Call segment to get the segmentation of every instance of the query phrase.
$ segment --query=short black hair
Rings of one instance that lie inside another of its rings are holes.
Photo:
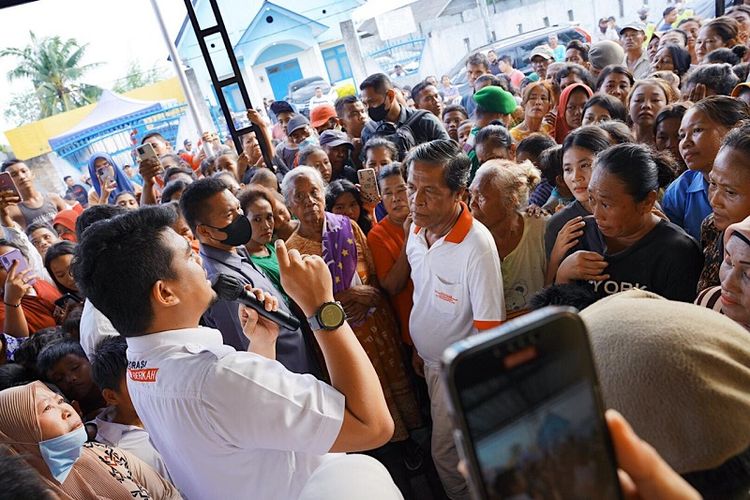
[[[336,113],[338,117],[342,117],[345,112],[345,105],[353,104],[357,102],[361,102],[358,96],[354,95],[347,95],[338,98],[335,102],[334,106]]]
[[[90,226],[96,222],[109,219],[127,213],[127,209],[119,206],[106,204],[107,205],[95,205],[86,209],[80,214],[76,220],[76,231],[77,239],[80,241],[85,230]]]
[[[388,76],[383,73],[376,73],[369,76],[364,80],[361,83],[359,87],[360,90],[364,90],[368,88],[372,88],[376,93],[380,94],[384,94],[388,90],[392,89],[393,85],[391,81]]]
[[[73,355],[79,357],[88,361],[88,358],[80,343],[72,339],[65,339],[47,344],[40,352],[37,361],[37,368],[40,375],[46,379],[48,374],[61,359],[68,355]]]
[[[190,185],[182,179],[178,179],[167,183],[162,192],[161,199],[162,204],[169,203],[172,201],[172,197],[179,191],[183,191]]]
[[[175,255],[163,242],[163,233],[170,230],[177,217],[172,209],[162,206],[148,206],[124,214],[108,221],[101,221],[88,228],[79,242],[73,264],[74,278],[81,291],[99,311],[109,318],[116,330],[123,336],[142,336],[152,322],[154,315],[150,297],[153,285],[160,280],[175,279],[175,274],[171,265]]]
[[[59,241],[51,246],[47,251],[44,258],[44,266],[57,287],[63,293],[77,294],[77,292],[62,285],[57,279],[52,271],[51,266],[52,261],[64,255],[74,255],[75,253],[76,244],[69,241]]]
[[[492,148],[503,147],[509,150],[513,142],[512,137],[506,127],[502,125],[488,125],[479,130],[475,137],[475,145],[483,144],[487,143]]]
[[[539,156],[538,165],[542,178],[554,186],[556,183],[557,178],[563,176],[562,163],[562,145],[557,144],[543,151]]]
[[[580,65],[575,63],[565,63],[563,67],[555,74],[554,79],[555,84],[559,86],[561,85],[562,79],[572,75],[578,76],[586,86],[590,88],[594,87],[595,83],[591,74],[587,69]]]
[[[180,200],[180,209],[182,214],[191,230],[195,233],[198,224],[205,218],[208,207],[206,201],[209,198],[228,189],[226,184],[220,179],[214,177],[201,179],[189,185],[184,191]]]
[[[37,361],[39,354],[48,344],[69,338],[68,336],[59,329],[56,328],[49,332],[38,332],[27,339],[18,347],[14,354],[14,358],[15,362],[22,365],[28,370],[34,373],[34,379],[38,379],[42,377],[37,371]]]
[[[73,179],[73,177],[69,175],[68,176],[64,176],[63,180],[66,181],[68,180],[66,179]]]
[[[53,227],[49,223],[45,222],[35,222],[26,227],[25,231],[29,239],[34,232],[39,229],[46,229],[56,235],[57,234]]]
[[[529,305],[530,309],[535,310],[551,305],[562,306],[571,306],[576,308],[580,311],[599,300],[592,288],[576,284],[555,284],[542,289],[530,298]]]
[[[447,185],[454,193],[466,188],[468,183],[471,167],[471,161],[469,158],[454,141],[450,140],[439,139],[420,144],[410,150],[404,162],[407,167],[407,172],[412,168],[415,161],[441,166],[444,171],[444,178]]]
[[[108,336],[102,339],[97,346],[91,360],[92,376],[93,381],[101,391],[107,389],[119,391],[120,384],[126,373],[128,362],[126,353],[127,349],[127,343],[125,337],[119,336]]]
[[[35,372],[18,363],[7,363],[0,366],[0,390],[27,384],[36,380],[39,378]]]
[[[161,140],[166,143],[168,143],[168,142],[164,136],[158,132],[151,132],[145,135],[144,135],[141,141],[141,145],[145,144],[148,139],[154,137]]]
[[[465,119],[468,119],[469,117],[468,113],[464,106],[457,104],[453,104],[445,107],[442,114],[443,119],[448,113],[453,112],[459,112],[464,115]]]
[[[434,86],[434,84],[430,82],[424,80],[419,82],[415,85],[414,86],[411,91],[412,98],[416,101],[419,97],[419,93],[421,92],[429,86]]]
[[[12,158],[14,159],[9,159],[5,161],[4,161],[0,167],[0,172],[5,172],[10,167],[17,164],[22,163],[23,163],[23,161],[16,158]]]
[[[391,155],[392,160],[396,160],[399,156],[398,148],[393,142],[383,137],[374,137],[368,140],[363,149],[363,154],[365,158],[366,158],[369,151],[373,149],[382,147],[388,150]]]
[[[477,52],[470,55],[465,62],[465,66],[468,66],[469,64],[476,65],[484,66],[486,70],[489,70],[490,63],[488,57],[484,54],[480,52]]]
[[[16,500],[33,499],[40,500],[53,498],[52,496],[53,492],[44,481],[39,473],[28,463],[23,459],[23,455],[17,455],[10,451],[11,450],[4,446],[0,448],[0,468],[3,472],[0,476],[0,490],[2,493],[2,498],[6,500]],[[58,498],[55,494],[54,498]]]
[[[547,134],[537,132],[531,134],[519,142],[516,149],[516,154],[524,152],[536,159],[538,163],[538,159],[542,152],[556,145],[555,141]]]
[[[327,211],[332,212],[333,207],[340,196],[346,193],[352,194],[360,209],[360,216],[356,222],[366,235],[372,227],[372,221],[366,210],[363,206],[361,195],[359,190],[352,182],[345,179],[340,179],[332,182],[327,186],[325,197]]]
[[[404,177],[404,173],[403,166],[400,162],[393,162],[381,168],[378,174],[378,182],[382,181],[390,177],[395,176],[399,176]]]
[[[589,61],[589,46],[585,43],[577,39],[573,39],[568,43],[566,47],[566,51],[572,49],[578,51],[584,61],[587,62]]]
[[[627,111],[622,101],[608,94],[594,94],[584,105],[583,116],[589,108],[596,105],[607,110],[612,120],[617,120],[625,122],[627,118]]]

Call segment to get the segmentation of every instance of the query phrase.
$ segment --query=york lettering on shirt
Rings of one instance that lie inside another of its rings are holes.
[[[622,282],[607,280],[605,281],[589,281],[593,285],[595,293],[603,293],[607,295],[612,295],[621,292],[633,289],[647,290],[647,286],[636,283]]]

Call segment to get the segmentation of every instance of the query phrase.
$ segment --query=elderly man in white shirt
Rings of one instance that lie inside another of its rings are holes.
[[[447,394],[439,375],[439,364],[443,351],[453,343],[478,332],[499,325],[505,318],[504,296],[499,256],[493,237],[487,228],[473,218],[467,206],[461,201],[470,176],[470,160],[453,141],[437,140],[414,147],[405,161],[408,171],[407,188],[414,227],[408,236],[406,250],[414,286],[414,304],[410,317],[410,333],[415,346],[424,363],[425,376],[429,391],[433,424],[432,437],[432,456],[442,482],[450,499],[469,498],[466,482],[457,471],[458,457],[453,437],[453,428],[448,412]]]
[[[287,293],[306,312],[324,356],[333,386],[306,375],[294,374],[274,360],[278,326],[245,306],[239,307],[244,332],[250,339],[250,352],[238,352],[223,343],[219,331],[198,327],[199,318],[216,297],[202,267],[186,240],[169,227],[176,215],[162,207],[147,207],[88,229],[79,244],[74,274],[89,299],[128,341],[128,388],[134,405],[179,490],[189,499],[286,499],[297,498],[311,474],[335,452],[361,451],[379,447],[390,439],[394,427],[375,371],[346,321],[341,306],[334,302],[331,276],[322,258],[300,255],[279,242],[277,248],[282,284]],[[277,307],[276,299],[258,289],[248,289],[270,311]],[[122,251],[138,247],[138,252]]]

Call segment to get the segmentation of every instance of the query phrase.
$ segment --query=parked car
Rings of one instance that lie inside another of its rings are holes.
[[[332,102],[337,98],[337,93],[327,81],[319,76],[314,76],[294,81],[289,84],[286,100],[294,105],[297,109],[299,113],[309,117],[309,101],[315,94],[315,89],[320,86],[324,96],[328,96]]]
[[[536,46],[548,43],[548,37],[553,34],[557,35],[560,45],[566,46],[571,40],[577,39],[587,43],[591,43],[591,35],[578,25],[560,26],[556,25],[550,27],[538,29],[491,43],[473,50],[472,53],[481,52],[486,54],[490,50],[494,50],[499,58],[505,55],[510,55],[513,60],[513,66],[528,75],[533,72],[530,61],[528,56]],[[468,82],[465,65],[470,54],[466,54],[447,74],[451,77],[453,85],[457,86],[462,95],[467,95],[471,93]]]

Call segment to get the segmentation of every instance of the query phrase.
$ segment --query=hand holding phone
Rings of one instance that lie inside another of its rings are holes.
[[[471,486],[476,498],[499,499],[525,495],[529,498],[556,496],[560,498],[593,498],[613,500],[622,498],[613,448],[607,429],[598,381],[585,326],[572,309],[550,307],[511,321],[496,329],[457,343],[446,350],[443,357],[443,376],[448,388],[451,414],[456,428],[456,444],[466,461]]]
[[[375,170],[371,168],[365,168],[357,171],[357,174],[359,182],[361,195],[364,202],[371,204],[376,204],[381,200]]]
[[[153,147],[150,143],[146,143],[136,148],[136,153],[139,160],[139,174],[146,180],[150,180],[164,173],[164,169]]]
[[[21,201],[21,197],[19,192],[13,181],[9,172],[2,172],[0,175],[0,195],[2,195],[4,199],[8,200],[8,203],[17,203]],[[13,200],[17,198],[17,201],[13,201]]]
[[[5,284],[3,300],[9,304],[20,304],[21,300],[36,282],[36,278],[33,269],[29,268],[28,264],[26,260],[18,249],[14,249],[0,256],[0,263],[7,272],[7,276]]]

